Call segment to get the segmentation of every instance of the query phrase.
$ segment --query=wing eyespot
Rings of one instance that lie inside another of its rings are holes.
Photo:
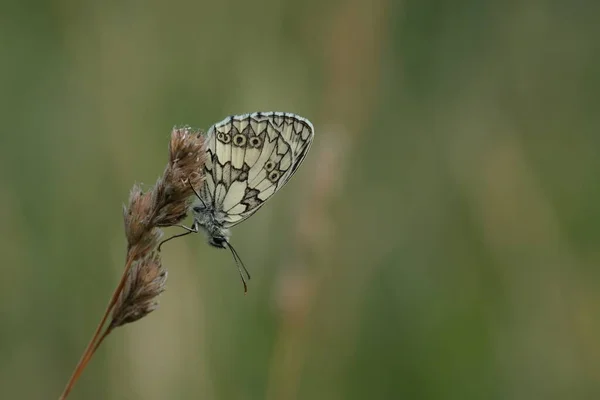
[[[228,133],[218,132],[217,137],[218,140],[226,144],[230,142],[231,141],[231,137]]]
[[[264,167],[266,171],[271,172],[275,167],[275,163],[272,161],[270,160],[266,162]]]
[[[249,141],[251,147],[255,148],[259,148],[261,144],[261,139],[258,137],[252,137]]]
[[[233,144],[238,147],[243,147],[246,145],[247,139],[243,134],[236,134],[233,138]]]
[[[272,182],[274,183],[277,182],[280,176],[280,172],[278,171],[273,171],[268,175],[268,179]]]

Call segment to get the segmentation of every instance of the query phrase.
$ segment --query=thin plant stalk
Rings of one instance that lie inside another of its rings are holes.
[[[79,378],[81,374],[91,359],[97,348],[110,331],[108,330],[98,339],[103,328],[123,289],[126,279],[134,257],[128,257],[129,259],[125,267],[121,278],[114,292],[101,320],[96,329],[92,337],[74,370],[61,395],[59,400],[64,400],[68,395]]]

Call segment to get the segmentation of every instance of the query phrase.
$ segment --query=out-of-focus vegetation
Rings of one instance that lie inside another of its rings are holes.
[[[234,230],[233,242],[254,276],[245,297],[231,255],[208,247],[201,236],[189,237],[165,245],[163,261],[170,275],[159,311],[112,334],[98,352],[72,393],[72,399],[589,399],[600,398],[600,41],[599,8],[594,2],[516,1],[278,1],[22,2],[8,0],[0,13],[0,235],[0,399],[56,399],[95,327],[120,274],[125,253],[121,209],[134,182],[152,184],[165,166],[170,127],[185,124],[206,128],[229,114],[263,110],[292,111],[311,119],[316,129],[314,147],[293,181],[262,210]]]

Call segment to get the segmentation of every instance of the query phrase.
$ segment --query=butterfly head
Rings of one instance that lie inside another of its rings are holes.
[[[225,248],[227,243],[227,239],[223,236],[209,236],[208,238],[208,242],[211,246],[219,248]]]

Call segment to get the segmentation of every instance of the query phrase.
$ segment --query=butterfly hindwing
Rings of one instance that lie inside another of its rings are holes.
[[[308,120],[294,114],[278,112],[266,112],[232,116],[227,118],[211,127],[207,134],[206,142],[207,160],[205,164],[206,179],[203,189],[203,197],[212,204],[213,208],[225,214],[224,228],[230,227],[244,220],[255,212],[276,192],[289,180],[304,159],[313,140],[314,128]]]

